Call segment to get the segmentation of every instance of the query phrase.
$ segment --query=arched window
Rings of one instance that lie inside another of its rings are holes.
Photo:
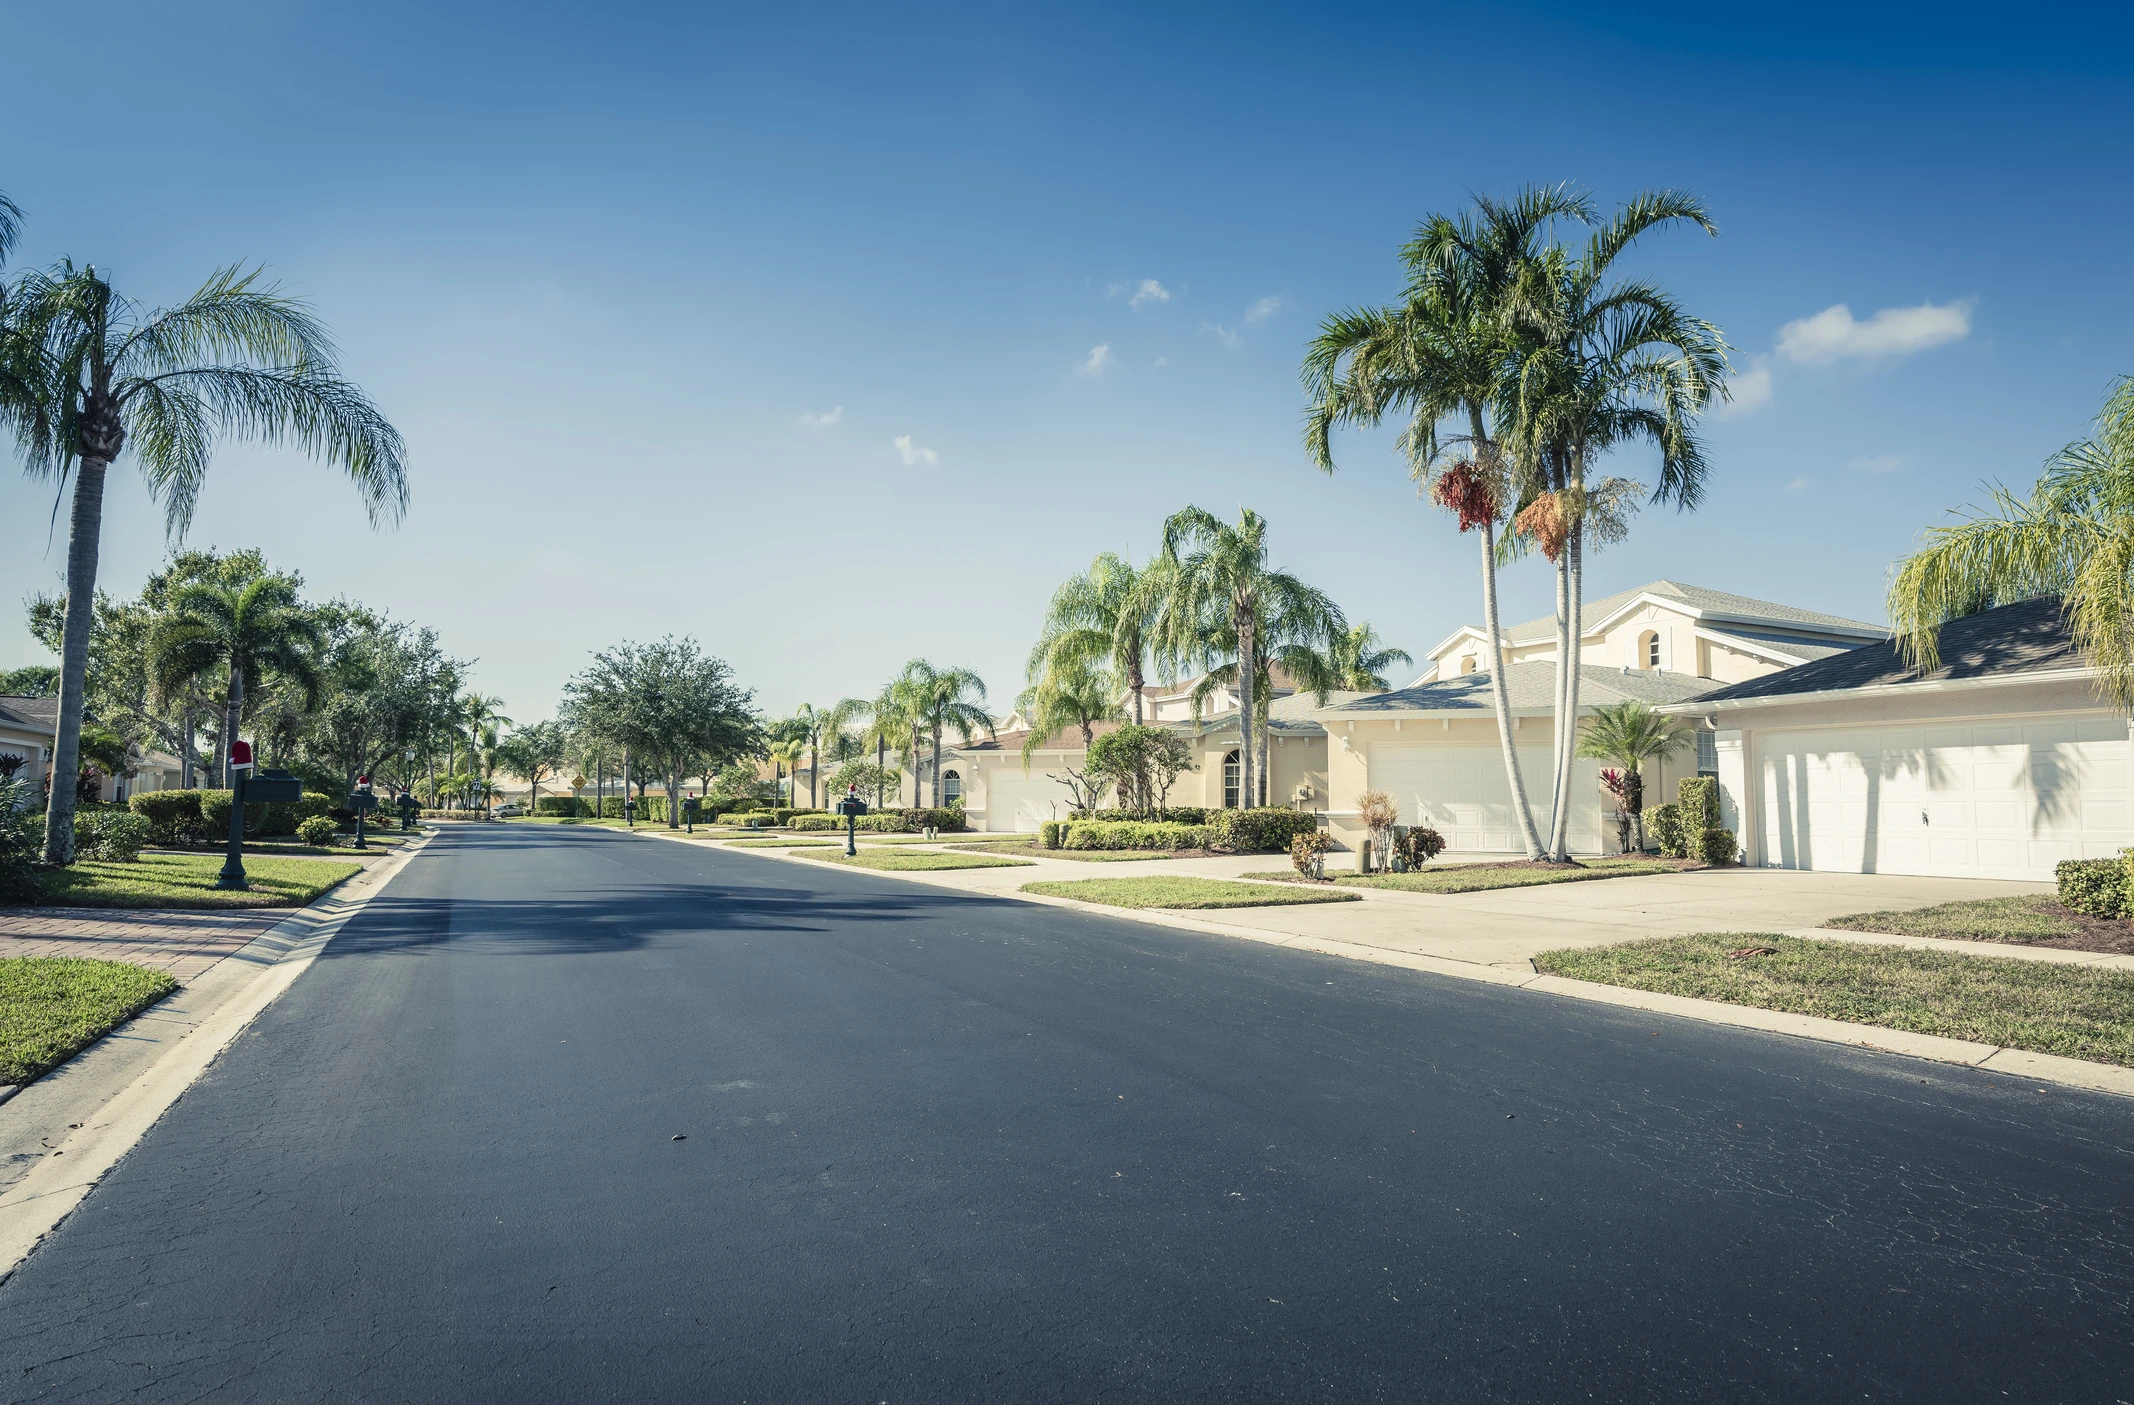
[[[1477,661],[1473,656],[1466,656],[1461,663],[1460,671],[1463,675],[1476,673]]]
[[[1661,666],[1661,640],[1657,631],[1648,631],[1640,636],[1638,648],[1639,652],[1639,668],[1646,670],[1659,670]]]
[[[960,802],[962,794],[960,775],[956,770],[944,770],[942,778],[942,796],[944,806],[954,806]]]
[[[1240,804],[1241,772],[1241,758],[1239,750],[1232,750],[1225,755],[1222,768],[1224,792],[1224,808],[1238,808]]]

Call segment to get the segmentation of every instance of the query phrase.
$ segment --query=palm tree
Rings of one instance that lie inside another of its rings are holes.
[[[505,700],[498,696],[488,696],[469,691],[460,698],[456,706],[458,724],[467,740],[469,751],[469,774],[476,773],[485,735],[490,739],[488,745],[493,747],[499,727],[512,725],[514,720],[500,712]]]
[[[1097,555],[1088,571],[1062,584],[1051,599],[1038,642],[1032,652],[1026,672],[1035,680],[1054,667],[1111,668],[1123,682],[1131,701],[1133,722],[1144,722],[1145,669],[1151,635],[1166,592],[1162,557],[1139,571],[1120,556],[1108,552]]]
[[[1327,317],[1307,353],[1302,373],[1310,403],[1305,444],[1315,466],[1332,473],[1331,432],[1338,425],[1376,426],[1391,412],[1409,420],[1399,442],[1415,480],[1428,483],[1431,499],[1457,515],[1460,532],[1478,529],[1491,694],[1512,803],[1530,859],[1544,853],[1514,742],[1498,609],[1496,531],[1520,490],[1492,427],[1512,360],[1512,299],[1523,270],[1557,220],[1592,221],[1589,199],[1558,186],[1525,189],[1507,203],[1480,199],[1475,212],[1455,220],[1439,214],[1424,221],[1401,254],[1409,277],[1403,302],[1395,307],[1346,311]],[[1440,441],[1439,426],[1463,422],[1468,433]]]
[[[1693,423],[1714,396],[1725,397],[1726,343],[1714,324],[1688,316],[1668,293],[1648,281],[1609,282],[1612,265],[1644,232],[1683,221],[1717,234],[1704,204],[1691,195],[1663,190],[1638,195],[1592,235],[1578,256],[1556,245],[1522,262],[1510,306],[1516,337],[1498,411],[1507,448],[1528,496],[1514,524],[1556,568],[1557,644],[1554,807],[1548,856],[1567,861],[1573,761],[1576,752],[1582,636],[1582,570],[1585,548],[1621,538],[1627,513],[1643,486],[1625,478],[1591,482],[1588,473],[1607,451],[1644,438],[1661,449],[1659,480],[1649,500],[1691,510],[1701,498],[1706,465]]]
[[[288,442],[347,470],[373,523],[399,518],[407,502],[404,450],[399,435],[355,385],[339,376],[328,334],[307,308],[237,268],[222,270],[177,308],[148,312],[117,293],[95,268],[62,263],[49,271],[20,274],[7,288],[0,343],[0,423],[13,431],[32,477],[74,478],[54,767],[70,775],[77,763],[106,474],[129,444],[174,537],[183,534],[202,488],[217,435]],[[56,787],[46,817],[44,861],[55,865],[72,859],[72,790]]]
[[[1085,750],[1094,740],[1095,723],[1125,721],[1126,714],[1118,701],[1118,680],[1107,671],[1069,653],[1045,659],[1045,670],[1018,699],[1017,706],[1029,728],[1022,749],[1023,771],[1029,771],[1034,755],[1052,735],[1068,727],[1079,728]]]
[[[263,674],[273,674],[298,688],[307,709],[315,705],[321,676],[315,659],[325,640],[319,622],[297,599],[294,583],[285,576],[268,575],[237,586],[195,581],[172,592],[167,611],[158,618],[149,641],[150,666],[160,695],[170,696],[213,671],[228,671],[220,754],[224,786],[234,786],[229,756],[239,730],[248,691],[258,690]]]
[[[797,762],[809,753],[810,745],[805,736],[796,735],[770,742],[766,752],[774,765],[774,787],[790,773],[797,774]],[[787,804],[792,804],[798,797],[790,797]]]
[[[1641,771],[1644,764],[1672,757],[1693,741],[1693,729],[1675,719],[1663,716],[1646,704],[1635,700],[1598,708],[1579,739],[1578,756],[1613,762],[1623,768],[1621,793],[1625,815],[1623,826],[1626,836],[1631,824],[1636,826],[1638,847],[1643,848],[1643,787]]]
[[[905,688],[913,720],[922,722],[932,746],[930,781],[934,808],[941,806],[941,753],[944,728],[953,728],[967,746],[977,731],[996,736],[992,718],[982,705],[986,687],[974,672],[964,668],[938,669],[927,660],[911,660],[899,682]],[[915,751],[919,736],[913,737]]]
[[[1410,666],[1414,663],[1410,654],[1397,648],[1385,647],[1374,628],[1367,622],[1352,626],[1333,639],[1328,658],[1334,678],[1333,687],[1343,690],[1371,692],[1384,692],[1392,686],[1384,671],[1395,664]]]
[[[2134,602],[2126,584],[2134,572],[2134,378],[2121,378],[2112,388],[2091,435],[2052,454],[2028,498],[2018,498],[1999,485],[1988,487],[1988,509],[1964,509],[1961,521],[1928,529],[1924,546],[1896,566],[1887,596],[1892,628],[1908,661],[1923,673],[1939,666],[1938,633],[1941,624],[1990,607],[2048,595],[2059,596],[2076,645],[2098,671],[2098,692],[2124,713],[2134,717]]]
[[[1256,786],[1241,792],[1241,803],[1267,805],[1271,780],[1269,720],[1277,668],[1300,688],[1313,692],[1322,707],[1331,691],[1344,687],[1334,653],[1348,632],[1337,615],[1326,617],[1313,601],[1271,619],[1262,619],[1252,655],[1255,662],[1252,689]],[[1234,656],[1226,663],[1211,663],[1235,651],[1225,622],[1210,623],[1202,656],[1211,662],[1188,696],[1197,726],[1207,701],[1224,688],[1238,694],[1239,671]]]
[[[912,710],[910,693],[900,678],[886,684],[872,700],[846,700],[853,708],[853,716],[867,718],[866,726],[860,730],[856,739],[862,745],[872,745],[875,749],[875,766],[886,773],[886,751],[892,745],[896,746],[905,760],[909,761],[922,725]],[[918,797],[918,772],[915,764],[911,766],[914,783],[913,805],[916,809]],[[878,790],[874,800],[878,809],[883,802],[883,793]]]
[[[1156,632],[1158,656],[1204,671],[1217,663],[1210,650],[1219,628],[1234,645],[1241,737],[1241,801],[1255,796],[1254,765],[1255,685],[1263,675],[1257,649],[1264,628],[1285,620],[1295,621],[1300,642],[1316,622],[1330,632],[1347,627],[1332,600],[1288,573],[1271,570],[1267,562],[1266,519],[1245,508],[1234,527],[1198,506],[1188,506],[1165,520],[1163,546],[1167,589]]]

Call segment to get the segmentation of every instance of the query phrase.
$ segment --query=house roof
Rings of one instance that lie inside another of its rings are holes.
[[[1924,674],[1907,665],[1895,641],[1873,643],[1765,676],[1713,690],[1696,699],[1699,703],[1740,701],[1915,683],[1966,681],[2083,667],[2085,661],[2074,645],[2058,597],[2045,597],[1984,611],[1943,625],[1939,635],[1940,666]]]
[[[0,696],[0,724],[8,724],[48,734],[57,727],[58,701],[56,697],[11,696]]]
[[[1290,694],[1276,699],[1268,707],[1268,726],[1270,733],[1287,736],[1312,736],[1325,734],[1325,728],[1315,717],[1321,711],[1316,694],[1307,691]],[[1209,718],[1197,728],[1190,720],[1162,724],[1176,730],[1204,736],[1216,736],[1238,730],[1239,713],[1232,711]],[[1327,694],[1327,707],[1334,707],[1373,695],[1351,691],[1332,691]]]
[[[1698,586],[1660,580],[1596,600],[1583,602],[1581,616],[1588,630],[1648,594],[1686,607],[1693,613],[1721,618],[1732,624],[1751,622],[1764,625],[1793,625],[1809,632],[1825,630],[1849,634],[1886,634],[1884,626],[1798,608]],[[1505,629],[1507,642],[1521,644],[1549,641],[1555,634],[1554,613]]]
[[[1321,711],[1321,720],[1341,720],[1415,713],[1489,713],[1494,709],[1489,674],[1484,670],[1384,693],[1359,696]],[[1580,700],[1582,709],[1635,700],[1652,704],[1679,702],[1700,696],[1709,681],[1677,672],[1627,670],[1585,664],[1580,670]],[[1554,662],[1540,661],[1506,665],[1505,677],[1509,703],[1513,712],[1548,712],[1554,709],[1556,669]]]

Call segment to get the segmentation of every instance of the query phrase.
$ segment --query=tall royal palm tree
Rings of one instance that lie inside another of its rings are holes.
[[[1516,339],[1500,413],[1508,451],[1519,464],[1529,497],[1514,522],[1555,567],[1558,607],[1554,809],[1549,855],[1566,861],[1577,734],[1582,646],[1582,571],[1585,549],[1619,538],[1641,485],[1627,479],[1598,480],[1592,473],[1603,454],[1644,439],[1660,450],[1659,475],[1649,500],[1691,510],[1701,499],[1706,466],[1695,422],[1713,398],[1726,396],[1727,346],[1716,325],[1691,316],[1658,285],[1643,279],[1612,281],[1612,264],[1646,232],[1683,222],[1717,234],[1704,203],[1689,194],[1661,191],[1639,194],[1594,232],[1577,255],[1555,244],[1522,263],[1511,304]]]
[[[1028,672],[1033,681],[1055,667],[1111,670],[1126,686],[1134,723],[1144,722],[1144,695],[1151,635],[1166,592],[1162,557],[1141,569],[1108,551],[1095,557],[1089,570],[1062,584],[1051,599],[1039,639],[1030,656]]]
[[[1960,521],[1928,528],[1922,548],[1896,565],[1887,598],[1893,630],[1909,661],[1922,672],[1939,666],[1938,635],[1941,624],[1983,609],[2042,596],[2058,596],[2077,645],[2099,672],[2098,691],[2121,711],[2134,717],[2134,596],[2127,583],[2134,578],[2134,378],[2121,378],[2112,388],[2091,435],[2053,453],[2027,499],[1996,485],[1989,487],[1986,509],[1960,509]]]
[[[1386,646],[1372,626],[1365,622],[1350,627],[1333,639],[1327,657],[1332,669],[1332,687],[1348,691],[1382,692],[1393,686],[1385,671],[1395,665],[1413,666],[1412,656],[1400,649]]]
[[[170,596],[168,609],[157,620],[149,641],[151,670],[159,693],[169,697],[213,672],[227,673],[220,757],[223,785],[232,787],[231,749],[237,738],[248,692],[257,692],[263,676],[271,674],[297,688],[308,707],[315,705],[320,682],[317,654],[325,642],[319,622],[297,599],[294,583],[284,576],[270,574],[236,586],[200,581],[181,586]]]
[[[899,681],[907,690],[910,707],[916,719],[921,720],[931,741],[931,764],[930,781],[934,808],[941,805],[941,754],[944,729],[954,729],[967,746],[980,730],[990,736],[997,734],[990,714],[984,709],[985,685],[973,671],[961,668],[939,669],[926,660],[912,660]]]
[[[1044,659],[1044,670],[1016,702],[1028,729],[1022,749],[1023,768],[1027,772],[1038,749],[1054,734],[1072,726],[1080,731],[1085,749],[1095,741],[1094,727],[1097,723],[1125,721],[1127,715],[1118,700],[1119,680],[1107,669],[1091,665],[1087,660],[1068,654]]]
[[[1156,653],[1166,661],[1204,672],[1221,664],[1210,652],[1219,628],[1231,644],[1240,709],[1241,801],[1256,797],[1254,731],[1258,718],[1256,688],[1264,673],[1258,647],[1267,628],[1285,620],[1296,621],[1300,638],[1311,633],[1309,622],[1322,623],[1328,631],[1345,629],[1347,623],[1331,599],[1290,574],[1268,566],[1267,521],[1251,509],[1243,509],[1235,526],[1199,507],[1190,505],[1169,517],[1164,524],[1163,549],[1168,587],[1156,631]]]
[[[217,273],[179,307],[150,311],[121,296],[95,268],[63,263],[48,271],[19,274],[8,286],[0,326],[0,424],[13,431],[32,477],[73,480],[54,768],[71,775],[77,761],[106,475],[129,446],[175,537],[189,524],[218,436],[291,443],[346,470],[374,523],[399,518],[408,498],[401,437],[356,386],[338,374],[332,341],[308,308],[235,267]],[[71,788],[55,786],[46,817],[43,860],[56,864],[72,859],[74,803]]]
[[[1530,858],[1544,853],[1514,741],[1498,608],[1496,535],[1521,491],[1494,427],[1513,363],[1514,297],[1526,265],[1537,256],[1558,221],[1591,222],[1589,198],[1558,186],[1526,188],[1509,201],[1478,200],[1474,211],[1455,218],[1437,214],[1425,220],[1401,252],[1408,279],[1402,302],[1391,307],[1345,311],[1327,318],[1307,352],[1302,372],[1309,401],[1305,446],[1321,471],[1333,472],[1331,432],[1341,425],[1376,426],[1389,414],[1406,417],[1400,444],[1414,478],[1438,505],[1456,514],[1460,532],[1479,531],[1484,629],[1488,638],[1489,682],[1513,810]],[[1441,439],[1439,431],[1447,422],[1467,432]]]
[[[1625,814],[1624,829],[1635,826],[1638,848],[1643,846],[1643,765],[1673,756],[1693,743],[1693,730],[1679,720],[1661,715],[1644,702],[1634,700],[1598,708],[1580,738],[1578,756],[1617,763],[1623,770],[1621,795]]]

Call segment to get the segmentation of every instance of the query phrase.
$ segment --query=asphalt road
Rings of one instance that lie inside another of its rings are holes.
[[[453,1401],[2126,1401],[2134,1397],[2134,1106],[1998,1077],[836,871],[590,831],[517,827],[444,834],[241,1039],[0,1291],[0,1393],[10,1400]]]

